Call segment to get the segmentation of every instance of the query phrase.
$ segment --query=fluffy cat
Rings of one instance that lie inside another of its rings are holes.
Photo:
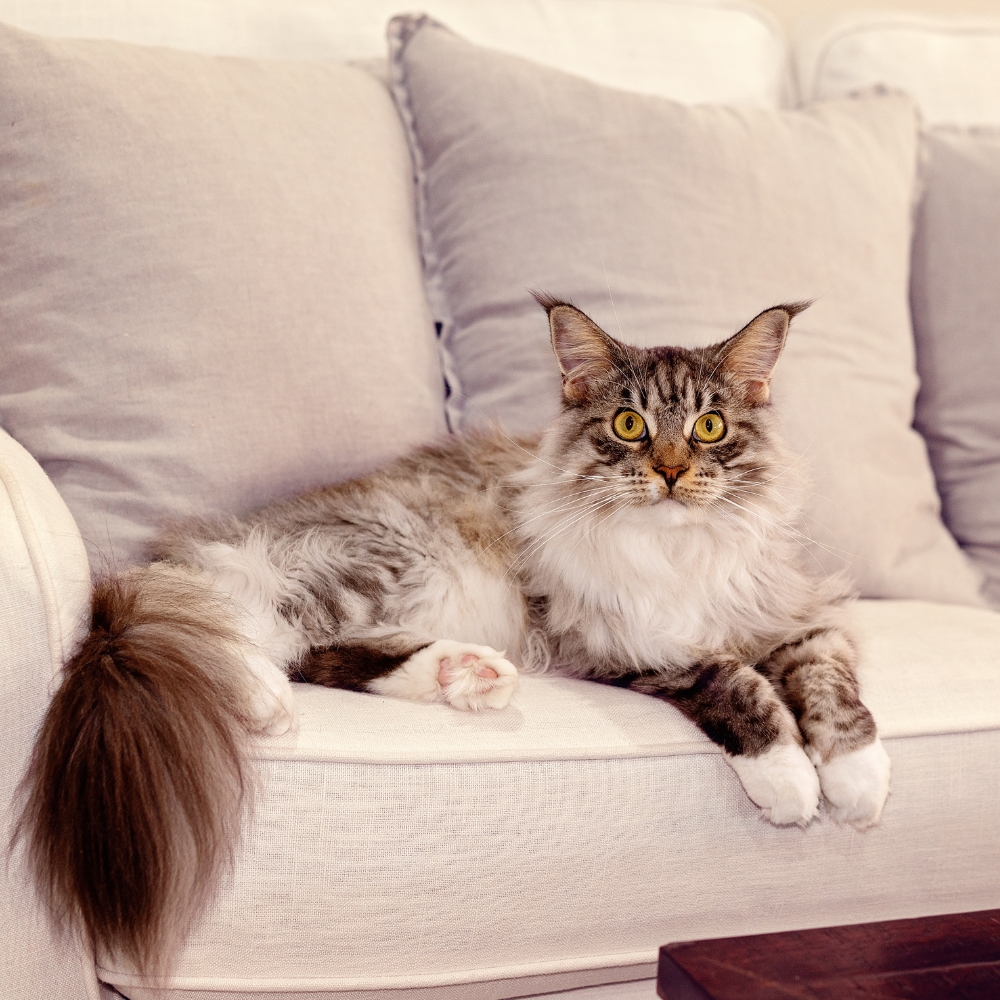
[[[236,836],[247,789],[246,743],[251,733],[281,733],[294,725],[293,679],[471,710],[504,708],[518,681],[518,665],[611,683],[670,701],[721,746],[752,800],[773,824],[809,824],[823,799],[832,818],[864,828],[877,822],[889,788],[889,762],[857,689],[855,648],[845,628],[843,585],[812,573],[797,530],[790,457],[775,435],[768,384],[799,303],[769,308],[728,340],[703,349],[635,348],[617,342],[570,304],[538,295],[548,315],[552,343],[562,376],[562,412],[539,441],[514,441],[500,434],[459,437],[401,460],[380,473],[281,503],[252,515],[196,524],[165,536],[151,565],[96,584],[91,633],[70,662],[41,729],[27,777],[20,825],[45,898],[56,918],[79,928],[96,947],[147,969],[161,968],[208,894]]]

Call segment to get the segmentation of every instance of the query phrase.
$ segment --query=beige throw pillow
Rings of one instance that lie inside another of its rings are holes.
[[[1000,326],[1000,246],[1000,128],[937,128],[924,135],[924,194],[917,217],[911,281],[911,301],[921,385],[916,407],[916,425],[926,438],[942,501],[945,522],[971,557],[987,574],[986,596],[1000,609]]]
[[[943,525],[924,443],[911,426],[917,382],[907,299],[909,256],[917,158],[917,113],[904,96],[873,96],[824,104],[797,113],[710,106],[693,107],[607,88],[527,61],[472,45],[425,17],[395,19],[390,27],[393,85],[417,169],[425,279],[435,318],[442,323],[450,424],[457,429],[497,422],[516,433],[543,427],[558,407],[558,380],[544,316],[527,291],[534,287],[571,300],[615,335],[633,343],[697,345],[721,340],[773,303],[815,298],[815,305],[797,319],[773,386],[786,437],[810,470],[814,486],[807,522],[814,559],[825,572],[848,566],[864,595],[978,603],[979,576]]]
[[[444,431],[441,378],[434,333],[421,285],[409,154],[397,114],[384,86],[361,70],[336,65],[214,58],[114,43],[48,40],[0,27],[0,112],[4,143],[0,166],[0,413],[3,426],[40,461],[67,502],[89,546],[96,567],[137,559],[163,519],[216,510],[241,510],[370,469]]]

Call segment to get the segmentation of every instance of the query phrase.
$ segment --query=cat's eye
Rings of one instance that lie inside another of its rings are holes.
[[[721,415],[714,411],[702,415],[695,421],[693,433],[696,440],[707,443],[713,443],[719,441],[725,433],[725,424]]]
[[[644,437],[646,433],[645,419],[633,410],[626,409],[619,412],[614,418],[612,426],[615,434],[623,440],[631,442],[636,441]]]

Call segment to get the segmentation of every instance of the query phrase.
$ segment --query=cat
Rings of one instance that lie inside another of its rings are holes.
[[[56,919],[78,927],[95,947],[144,969],[160,968],[208,897],[237,834],[250,782],[246,743],[251,733],[281,734],[295,725],[292,679],[474,711],[505,708],[518,682],[518,666],[619,685],[672,703],[721,747],[749,796],[772,824],[806,826],[825,800],[833,819],[864,829],[878,822],[889,787],[890,765],[855,679],[857,652],[844,621],[849,596],[843,582],[812,572],[796,523],[795,461],[777,437],[769,384],[792,320],[808,303],[768,308],[730,338],[702,349],[627,347],[567,302],[540,294],[562,383],[562,411],[539,440],[514,440],[500,433],[459,436],[401,459],[374,475],[282,502],[252,515],[201,521],[164,534],[151,564],[96,583],[90,633],[69,663],[40,731],[24,786],[24,804],[15,837],[25,837],[43,895]]]

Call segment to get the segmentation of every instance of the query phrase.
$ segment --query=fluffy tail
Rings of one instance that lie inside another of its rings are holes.
[[[139,971],[162,974],[200,907],[208,900],[234,845],[250,784],[246,767],[246,684],[241,682],[240,639],[233,610],[199,578],[163,563],[97,584],[94,592],[91,632],[64,670],[64,677],[41,726],[22,786],[22,809],[13,840],[24,840],[40,892],[58,926],[81,933],[101,954],[130,962]]]

